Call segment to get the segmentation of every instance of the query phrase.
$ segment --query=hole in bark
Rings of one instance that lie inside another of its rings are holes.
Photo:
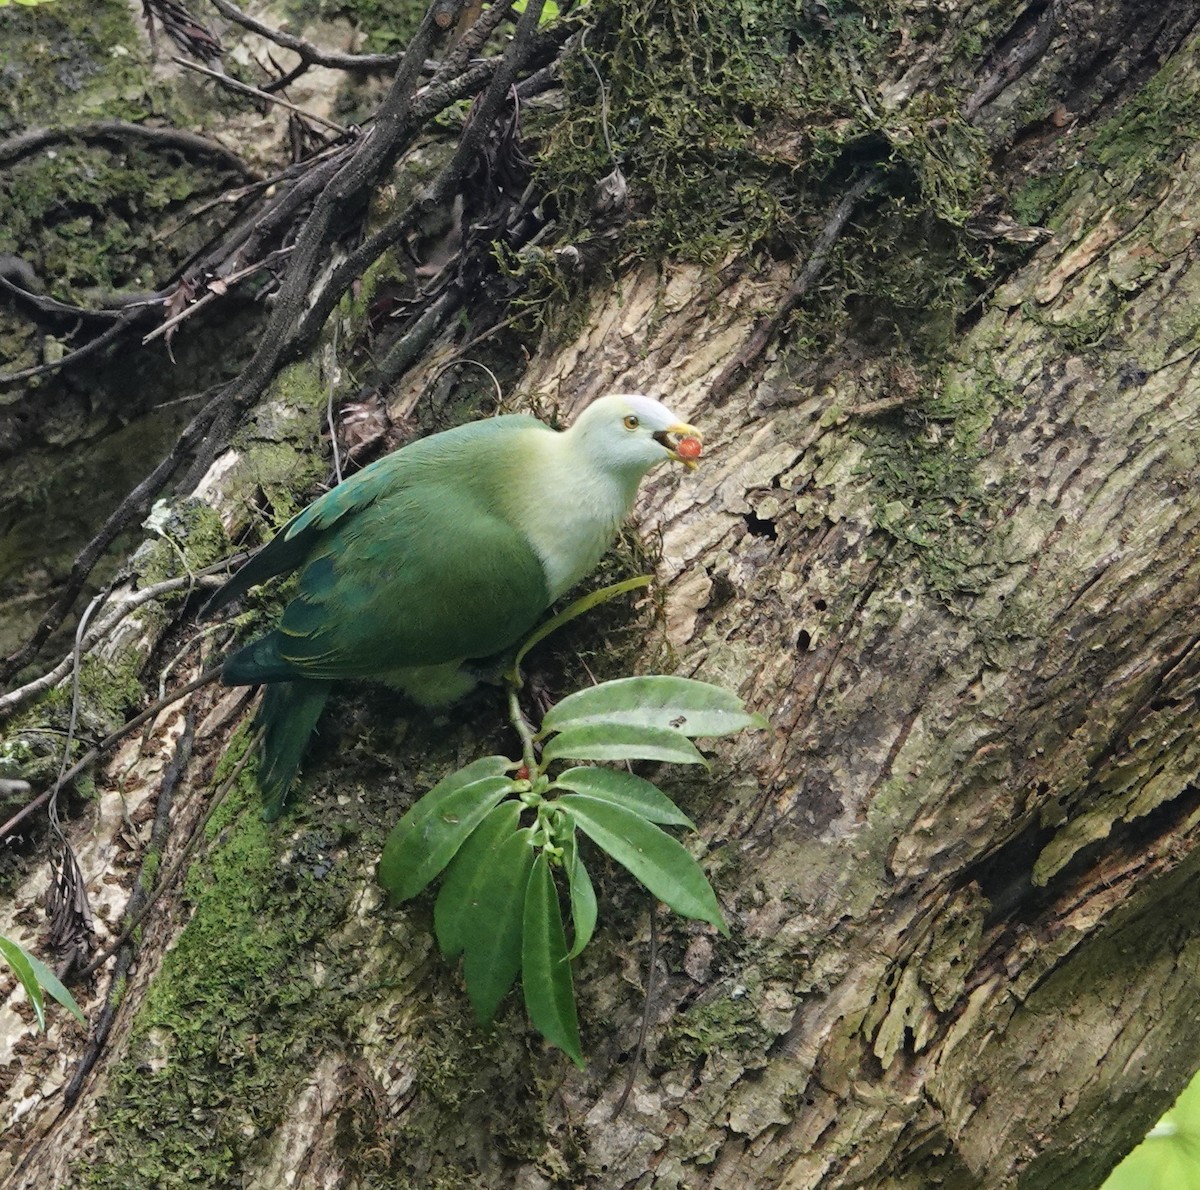
[[[715,610],[727,603],[737,595],[737,588],[726,574],[707,569],[707,572],[712,584],[706,606],[708,610]]]
[[[974,879],[991,904],[986,925],[1004,918],[1014,923],[1035,921],[1064,890],[1095,866],[1121,866],[1129,857],[1143,854],[1152,842],[1172,835],[1200,806],[1200,786],[1190,785],[1176,797],[1131,822],[1114,821],[1107,837],[1080,848],[1044,887],[1034,887],[1031,877],[1033,865],[1041,851],[1056,833],[1055,828],[1031,825],[966,874],[967,881]],[[1045,782],[1038,782],[1038,793],[1045,794],[1049,787]]]
[[[807,652],[811,644],[811,635],[805,630],[801,629],[797,636],[796,647],[798,652]]]
[[[822,611],[827,610],[827,602],[821,598],[816,598],[813,603],[815,610]]]
[[[775,541],[777,535],[774,522],[769,519],[764,519],[751,512],[744,517],[749,532],[753,535]]]
[[[1117,370],[1118,390],[1123,391],[1132,387],[1140,387],[1145,383],[1149,376],[1148,372],[1138,365],[1136,361],[1130,360],[1121,365]]]
[[[1029,901],[1045,890],[1035,890],[1031,878],[1033,865],[1040,852],[1053,835],[1053,828],[1032,824],[981,862],[970,875],[979,885],[980,889],[992,906],[986,918],[989,924],[995,920],[1012,917],[1024,917],[1029,910]]]

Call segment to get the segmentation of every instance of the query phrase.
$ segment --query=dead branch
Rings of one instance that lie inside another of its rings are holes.
[[[145,345],[163,335],[170,337],[177,326],[212,302],[224,297],[230,287],[240,281],[265,269],[269,269],[286,258],[290,250],[286,247],[279,249],[268,256],[226,276],[218,277],[208,283],[205,293],[143,337],[141,344]]]
[[[284,99],[202,65],[174,55],[171,60],[180,66],[213,79],[229,89],[252,96],[268,103],[282,107],[306,119],[329,128],[342,136],[350,136],[350,130],[344,126],[317,113],[306,110]]]
[[[247,178],[256,178],[256,172],[237,155],[219,142],[190,131],[115,120],[103,120],[56,128],[29,129],[0,142],[0,164],[7,164],[40,151],[48,146],[71,141],[116,141],[120,143],[142,141],[160,149],[174,149],[190,155],[215,158],[226,167]]]
[[[803,266],[774,313],[770,317],[762,319],[731,361],[716,378],[710,391],[710,402],[720,406],[757,365],[769,343],[775,339],[789,317],[819,277],[836,242],[861,201],[882,179],[882,171],[874,169],[861,177],[841,198],[821,229]]]
[[[215,8],[228,19],[248,30],[298,55],[301,61],[296,71],[315,65],[336,69],[367,72],[393,70],[398,66],[403,56],[401,52],[385,54],[355,54],[325,50],[312,43],[269,25],[246,13],[227,0],[211,0]],[[283,81],[277,80],[271,87],[281,86]]]
[[[462,39],[426,88],[417,85],[433,42],[461,7],[461,0],[449,5],[440,0],[432,5],[405,54],[392,85],[367,132],[351,144],[331,147],[326,156],[296,168],[293,184],[273,194],[266,209],[252,212],[188,268],[191,276],[234,274],[251,266],[271,239],[277,242],[305,207],[310,208],[291,245],[291,257],[257,351],[238,378],[214,392],[161,463],[132,491],[75,560],[65,586],[28,641],[0,666],[0,681],[8,681],[35,657],[49,635],[66,617],[94,565],[118,534],[140,517],[187,457],[193,459],[183,482],[191,486],[205,473],[245,410],[255,403],[281,365],[299,356],[314,341],[336,303],[367,266],[408,231],[423,210],[452,201],[522,70],[547,64],[575,29],[564,21],[550,34],[537,33],[541,3],[531,3],[519,19],[513,38],[500,59],[466,66],[469,54],[494,26],[481,19]],[[368,193],[431,116],[486,83],[486,89],[476,105],[453,158],[418,199],[351,253],[312,288],[349,213],[364,210]],[[498,24],[505,6],[486,16]],[[30,149],[8,143],[9,154]]]
[[[4,271],[0,271],[0,287],[23,305],[38,313],[72,319],[96,319],[108,321],[122,317],[123,310],[84,307],[61,301],[31,288],[35,284],[40,285],[40,279],[32,268],[22,261],[29,270],[20,274],[25,285],[18,284]],[[7,270],[9,274],[16,272],[14,268]]]
[[[82,646],[84,652],[90,652],[102,641],[108,639],[119,623],[133,612],[147,603],[192,586],[216,588],[224,582],[228,571],[247,559],[248,553],[239,553],[189,575],[169,579],[134,592],[119,602],[97,626],[85,635]],[[71,669],[73,657],[69,652],[52,670],[16,689],[0,696],[0,719],[7,717],[34,698],[52,687],[68,675]]]

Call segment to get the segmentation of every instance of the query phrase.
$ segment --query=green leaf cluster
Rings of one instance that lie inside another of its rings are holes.
[[[1200,1075],[1196,1075],[1176,1102],[1139,1145],[1112,1171],[1100,1190],[1192,1190],[1200,1184]]]
[[[537,733],[521,718],[514,691],[510,701],[525,747],[521,762],[495,755],[479,759],[441,781],[409,810],[389,835],[379,867],[379,878],[396,902],[413,898],[444,872],[433,915],[438,944],[446,959],[462,958],[466,988],[480,1024],[490,1025],[504,996],[520,976],[528,1016],[539,1032],[581,1066],[583,1059],[570,965],[593,936],[598,914],[597,899],[579,842],[585,838],[616,861],[673,910],[728,932],[714,892],[696,859],[663,827],[695,827],[685,814],[653,783],[628,771],[577,763],[553,773],[563,762],[652,760],[707,765],[692,741],[767,725],[761,716],[749,713],[734,693],[706,683],[670,675],[621,678],[572,694],[548,711]],[[566,903],[571,943],[561,907]]]
[[[33,1008],[39,1029],[45,1030],[45,1012],[43,992],[47,992],[82,1023],[86,1023],[82,1012],[71,994],[48,968],[30,952],[7,937],[0,936],[0,955],[11,967],[19,979]]]
[[[558,19],[560,15],[559,5],[552,0],[546,0],[539,18],[539,26],[544,26]],[[527,0],[519,0],[513,6],[513,12],[523,13],[526,6]]]

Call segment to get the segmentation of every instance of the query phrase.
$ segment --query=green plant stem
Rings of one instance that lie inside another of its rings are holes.
[[[523,761],[531,777],[539,767],[534,748],[535,731],[533,726],[525,716],[519,704],[518,687],[510,684],[508,692],[510,719],[521,740]]]

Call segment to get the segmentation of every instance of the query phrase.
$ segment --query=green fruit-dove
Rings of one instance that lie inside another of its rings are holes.
[[[641,479],[653,464],[669,458],[694,468],[702,436],[654,399],[640,395],[610,395],[592,402],[567,431],[557,432],[529,415],[505,415],[468,424],[419,440],[364,468],[301,511],[210,600],[204,614],[217,610],[268,578],[298,569],[300,586],[275,628],[225,661],[221,679],[228,685],[268,684],[256,722],[265,729],[258,778],[267,818],[278,817],[333,680],[365,678],[384,680],[426,707],[445,705],[466,693],[477,681],[463,662],[498,654],[527,634],[548,606],[595,568],[633,505]]]

